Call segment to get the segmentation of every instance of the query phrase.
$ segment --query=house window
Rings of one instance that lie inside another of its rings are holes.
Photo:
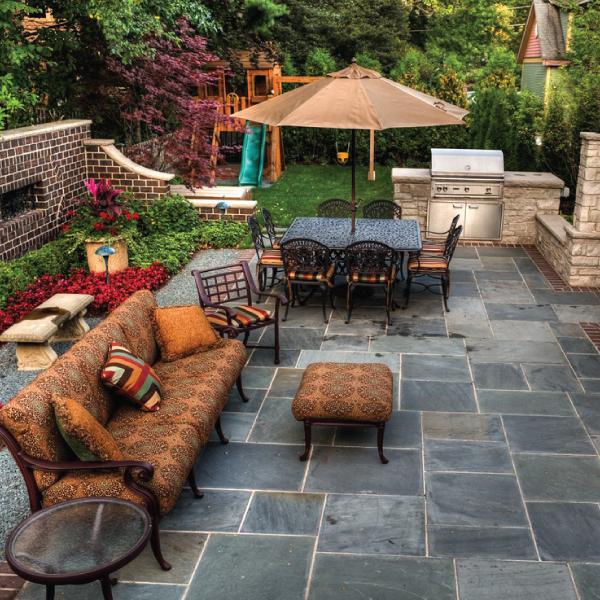
[[[0,194],[0,221],[11,219],[35,208],[35,204],[34,183],[33,184]]]
[[[267,77],[264,75],[254,75],[254,96],[264,96],[268,95],[269,91],[268,92]]]

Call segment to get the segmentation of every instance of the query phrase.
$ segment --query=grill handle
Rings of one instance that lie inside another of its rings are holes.
[[[468,208],[471,209],[479,209],[479,206],[477,205],[468,205]]]
[[[461,204],[459,205],[453,204],[453,208],[456,209],[462,209],[463,207],[463,205]]]

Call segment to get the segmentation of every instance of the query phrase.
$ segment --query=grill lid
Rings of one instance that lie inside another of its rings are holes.
[[[431,148],[431,176],[436,177],[486,178],[504,179],[504,164],[503,151],[497,150],[441,149]]]

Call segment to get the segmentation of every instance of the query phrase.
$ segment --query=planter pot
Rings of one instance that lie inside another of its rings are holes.
[[[108,244],[108,242],[100,240],[91,240],[85,242],[85,247],[89,272],[96,273],[106,273],[106,268],[105,263],[103,258],[94,253],[100,247],[107,244],[113,247],[116,251],[115,255],[110,256],[108,263],[109,274],[126,269],[129,265],[128,258],[128,252],[127,243],[123,240],[114,240]]]

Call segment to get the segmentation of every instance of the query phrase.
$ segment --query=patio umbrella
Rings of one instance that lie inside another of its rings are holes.
[[[356,176],[355,171],[356,129],[381,130],[389,128],[405,128],[464,124],[463,118],[468,111],[382,77],[378,72],[361,67],[354,61],[346,68],[328,75],[321,79],[248,108],[234,113],[233,117],[274,126],[286,126],[347,129],[351,129],[352,183],[352,232],[355,232],[356,204]]]

